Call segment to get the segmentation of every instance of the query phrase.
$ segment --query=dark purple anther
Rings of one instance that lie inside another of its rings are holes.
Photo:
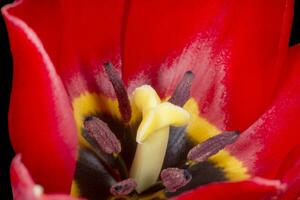
[[[130,121],[131,117],[131,107],[127,92],[124,84],[122,80],[119,75],[119,74],[110,62],[106,62],[108,63],[104,63],[104,65],[105,71],[108,76],[110,81],[112,84],[118,101],[120,113],[121,113],[122,118],[126,123]]]
[[[190,150],[187,156],[188,160],[191,160],[197,162],[202,162],[206,160],[211,156],[217,153],[228,145],[234,143],[237,139],[239,136],[239,132],[235,131],[231,131],[233,132],[225,132],[210,138],[204,142],[200,144],[199,144]]]
[[[130,194],[137,186],[137,184],[135,180],[131,178],[124,180],[113,185],[112,185],[110,189],[110,193],[116,196],[122,196]]]
[[[190,89],[192,84],[193,78],[194,80],[194,75],[192,71],[187,71],[182,78],[178,84],[174,92],[169,101],[169,102],[181,107],[183,106],[190,97]]]
[[[91,137],[95,139],[95,140],[99,146],[105,153],[109,154],[116,153],[120,153],[121,151],[121,146],[120,142],[114,134],[110,129],[107,124],[98,118],[96,117],[89,117],[85,119],[84,123],[84,127],[88,132]]]
[[[162,171],[160,175],[160,176],[164,186],[166,187],[167,191],[171,192],[175,192],[177,189],[181,188],[191,181],[192,177],[190,173],[186,170],[177,168],[168,168],[163,170]]]

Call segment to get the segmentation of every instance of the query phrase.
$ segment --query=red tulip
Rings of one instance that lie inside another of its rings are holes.
[[[100,194],[109,195],[108,173],[102,168],[94,168],[88,163],[95,158],[89,158],[83,146],[89,146],[82,136],[85,129],[84,121],[89,117],[96,116],[103,120],[113,132],[129,132],[136,129],[141,119],[136,115],[133,107],[131,121],[127,124],[121,107],[121,113],[117,108],[117,96],[120,103],[126,103],[126,99],[122,102],[112,84],[115,79],[105,73],[103,67],[104,62],[111,61],[120,73],[130,96],[135,88],[144,84],[149,84],[157,91],[161,98],[166,98],[172,95],[185,72],[192,71],[194,75],[190,95],[192,99],[186,109],[190,111],[192,120],[186,130],[188,137],[178,140],[179,144],[171,146],[176,153],[166,157],[164,166],[172,167],[181,162],[182,154],[186,160],[187,148],[207,140],[221,131],[230,130],[238,130],[242,132],[236,142],[200,164],[192,172],[192,181],[174,193],[168,192],[160,194],[183,199],[269,199],[275,197],[286,199],[296,199],[300,193],[300,161],[298,133],[298,117],[300,113],[300,46],[289,48],[288,43],[293,12],[293,0],[247,1],[222,0],[210,1],[199,0],[177,1],[144,1],[140,0],[82,1],[52,0],[46,1],[22,0],[2,8],[9,35],[14,67],[13,84],[9,116],[10,137],[16,153],[20,153],[29,173],[25,169],[18,156],[13,160],[11,173],[13,192],[16,199],[33,199],[35,183],[42,185],[46,193],[70,193],[73,177],[80,194],[84,197],[90,192],[100,191]],[[130,139],[121,140],[122,149],[121,155],[125,160],[126,166],[132,157],[132,144],[125,143]],[[42,194],[42,198],[56,199],[56,196],[46,196]],[[81,167],[86,165],[93,171]],[[79,146],[77,139],[79,134]]]

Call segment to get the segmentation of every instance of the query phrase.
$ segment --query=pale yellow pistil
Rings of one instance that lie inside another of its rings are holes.
[[[168,102],[161,102],[160,98],[152,87],[148,85],[144,85],[135,90],[133,96],[133,100],[138,109],[142,112],[143,118],[141,123],[137,131],[137,135],[136,140],[139,144],[138,145],[130,172],[130,177],[135,179],[138,185],[136,189],[139,193],[147,189],[157,181],[163,164],[169,137],[169,126],[182,126],[187,124],[190,118],[190,116],[188,112],[182,108]]]

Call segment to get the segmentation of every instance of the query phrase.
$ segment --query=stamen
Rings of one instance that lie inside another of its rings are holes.
[[[107,124],[98,118],[96,117],[87,117],[84,122],[84,126],[92,137],[95,139],[99,146],[104,152],[109,154],[116,153],[120,153],[121,151],[121,146],[120,142],[114,134],[110,129]]]
[[[104,67],[107,75],[108,75],[109,79],[112,84],[115,91],[116,96],[118,100],[120,113],[121,113],[122,119],[123,119],[125,123],[129,122],[131,118],[131,108],[130,103],[126,89],[124,84],[118,73],[114,67],[113,67],[112,63],[108,62],[106,63],[104,63]]]
[[[181,188],[191,181],[192,177],[190,173],[186,170],[177,168],[167,168],[162,171],[160,176],[162,180],[163,184],[169,192],[174,192],[178,189]]]
[[[82,135],[90,145],[94,148],[93,150],[94,152],[100,159],[102,161],[106,164],[116,169],[118,169],[120,177],[123,179],[128,177],[128,172],[125,164],[123,159],[120,154],[108,154],[102,150],[102,149],[98,143],[90,133],[85,129],[83,129],[82,134]]]
[[[237,139],[239,135],[239,132],[235,131],[231,131],[233,132],[225,132],[215,136],[196,146],[189,151],[187,158],[195,162],[202,162],[206,160],[211,156],[217,153],[228,145],[234,143]]]
[[[178,84],[172,96],[169,101],[171,103],[181,107],[184,105],[189,98],[190,96],[190,89],[192,84],[193,78],[194,80],[194,75],[192,71],[187,71],[184,75],[181,80]]]
[[[185,138],[187,138],[186,133],[185,131],[186,127],[173,127],[173,125],[170,129],[170,133],[167,150],[164,162],[164,168],[181,165],[179,163],[183,161],[185,158],[187,154],[189,149],[192,147],[190,142]],[[190,91],[193,79],[194,79],[194,75],[192,71],[186,71],[182,78],[177,85],[175,90],[169,100],[169,102],[181,107],[183,106],[190,97]]]
[[[130,194],[137,186],[137,184],[135,180],[131,178],[124,180],[115,184],[111,186],[110,191],[110,193],[116,196],[121,196]]]

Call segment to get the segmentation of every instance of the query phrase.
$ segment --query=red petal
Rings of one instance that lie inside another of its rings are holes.
[[[253,175],[267,177],[274,177],[281,163],[286,156],[295,146],[300,144],[299,137],[299,127],[300,105],[300,45],[298,45],[290,49],[288,61],[286,67],[290,70],[285,79],[284,85],[276,99],[266,112],[248,129],[242,134],[236,143],[232,145],[230,149],[232,153],[239,157],[248,167]]]
[[[219,183],[211,184],[206,186],[200,187],[192,191],[186,192],[175,199],[182,200],[192,200],[196,199],[207,200],[231,200],[235,199],[252,200],[267,199],[271,199],[272,196],[276,196],[278,192],[282,192],[285,188],[284,184],[283,184],[276,180],[271,180],[259,178],[254,178],[251,180],[236,182]]]
[[[10,171],[11,177],[11,182],[14,198],[15,200],[30,199],[34,200],[38,198],[34,197],[33,190],[34,185],[35,185],[26,168],[21,161],[21,156],[17,155],[13,160],[11,164],[11,173]]]
[[[283,161],[281,166],[277,175],[277,178],[280,178],[283,182],[287,183],[287,191],[282,195],[281,200],[286,200],[297,199],[297,198],[300,194],[300,146],[297,146],[291,151]]]
[[[44,49],[42,44],[33,31],[21,20],[10,13],[10,6],[6,6],[2,11],[8,27],[11,47],[13,56],[14,70],[13,85],[10,105],[9,120],[9,128],[12,143],[17,153],[22,153],[24,162],[31,172],[36,182],[43,185],[47,191],[69,192],[73,175],[75,164],[77,141],[76,129],[71,107],[64,87],[54,68],[52,63]]]
[[[267,1],[255,0],[249,1],[219,0],[215,1],[195,0],[182,1],[160,0],[154,1],[132,0],[126,30],[124,52],[124,76],[127,81],[144,75],[144,79],[151,79],[152,83],[158,88],[161,94],[169,95],[178,81],[186,70],[192,69],[197,75],[192,90],[193,96],[197,98],[204,114],[212,121],[223,129],[225,124],[227,128],[243,130],[261,114],[270,102],[277,88],[277,83],[283,69],[282,64],[287,50],[293,9],[293,0],[273,0]]]
[[[121,61],[120,50],[121,28],[125,0],[115,0],[105,1],[91,0],[87,1],[79,0],[45,0],[41,1],[35,0],[23,0],[18,6],[10,10],[10,13],[25,22],[39,37],[63,82],[66,86],[68,93],[72,96],[78,96],[83,90],[98,91],[99,89],[113,91],[108,79],[104,78],[102,66],[103,62],[108,60],[112,61],[115,66],[120,67]]]
[[[80,199],[70,197],[69,195],[50,195],[38,194],[33,191],[35,191],[34,187],[37,187],[35,183],[33,181],[28,171],[24,165],[21,160],[21,156],[19,153],[13,160],[11,166],[11,181],[14,198],[14,200],[75,200],[79,200]]]
[[[42,199],[40,200],[85,200],[83,199],[75,198],[68,195],[43,195]]]

